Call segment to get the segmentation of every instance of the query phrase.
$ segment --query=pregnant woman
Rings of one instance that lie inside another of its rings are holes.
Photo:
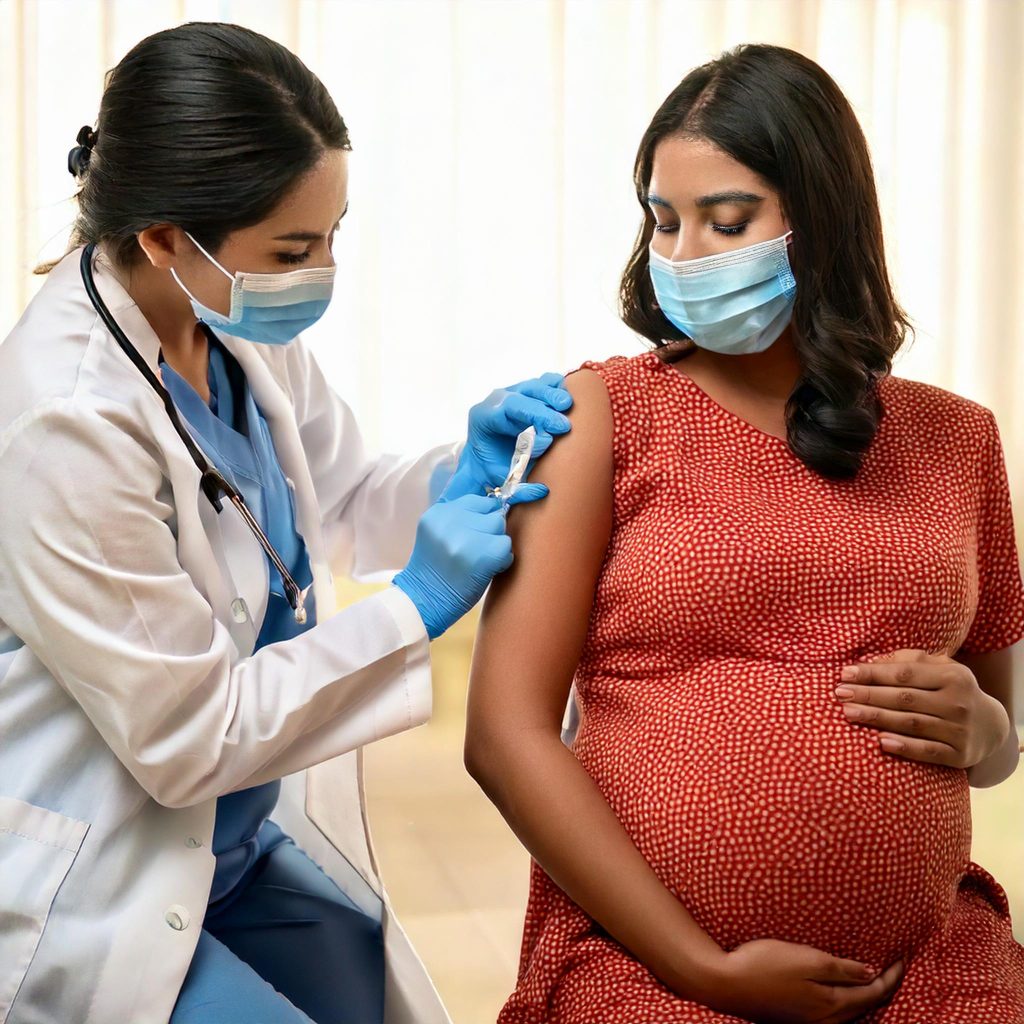
[[[542,465],[551,499],[511,517],[517,565],[492,585],[474,658],[466,764],[534,856],[518,986],[500,1015],[500,1024],[724,1024],[735,1021],[1008,1024],[1024,1021],[1024,951],[1012,938],[1006,898],[998,884],[970,859],[969,785],[995,785],[1017,766],[1016,738],[1010,728],[1010,647],[1024,636],[1024,599],[999,435],[990,411],[944,390],[889,375],[908,326],[889,284],[869,155],[852,109],[823,69],[791,50],[748,45],[690,73],[663,103],[641,143],[634,175],[645,218],[622,284],[624,320],[656,346],[642,355],[587,364],[566,382],[575,399],[572,433]],[[560,742],[560,722],[574,681],[580,724],[570,749]]]

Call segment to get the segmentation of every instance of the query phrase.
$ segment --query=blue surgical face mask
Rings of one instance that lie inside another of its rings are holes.
[[[672,261],[661,256],[650,247],[649,268],[656,299],[665,317],[700,347],[725,354],[749,354],[764,351],[782,334],[791,319],[795,298],[796,284],[788,258],[788,241],[791,231],[778,238],[721,254],[685,261]]]
[[[332,296],[336,267],[308,268],[275,274],[237,273],[232,275],[189,234],[190,239],[204,256],[232,281],[230,312],[224,315],[201,304],[184,285],[172,267],[171,274],[189,298],[196,318],[228,334],[262,344],[286,344],[319,320],[327,308]]]

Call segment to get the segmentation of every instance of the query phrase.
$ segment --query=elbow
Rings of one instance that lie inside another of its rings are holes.
[[[160,766],[136,764],[132,773],[138,783],[155,802],[168,809],[182,809],[202,804],[221,795],[215,771],[206,769],[196,760],[194,764],[183,763],[178,758],[171,762]]]
[[[471,722],[467,729],[463,755],[463,760],[466,771],[488,797],[494,802],[497,796],[498,779],[507,776],[512,769],[508,766],[502,752],[504,748],[502,737],[493,731]]]
[[[463,760],[466,771],[495,805],[502,807],[531,773],[531,767],[545,761],[552,750],[562,752],[563,748],[558,728],[537,727],[533,728],[504,721],[491,726],[481,725],[471,720],[466,735]]]
[[[215,798],[215,794],[208,793],[204,791],[192,789],[168,788],[170,789],[152,789],[148,790],[150,796],[160,805],[169,809],[182,809],[197,806]]]
[[[481,741],[478,730],[474,728],[467,728],[463,754],[464,767],[470,776],[482,789],[487,790],[486,781],[488,777],[488,758],[486,752],[486,745]]]

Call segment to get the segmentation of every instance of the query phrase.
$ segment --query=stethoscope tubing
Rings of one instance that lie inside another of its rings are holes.
[[[170,394],[122,329],[105,303],[96,286],[92,268],[95,243],[91,243],[83,250],[80,266],[85,289],[93,307],[121,348],[160,398],[171,422],[200,472],[200,487],[219,515],[223,509],[222,494],[235,507],[280,575],[288,602],[293,610],[296,622],[301,625],[306,621],[303,594],[281,558],[240,494],[213,465],[182,423]]]

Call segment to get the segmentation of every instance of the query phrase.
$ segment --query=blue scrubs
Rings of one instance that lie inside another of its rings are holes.
[[[381,914],[369,915],[357,905],[269,819],[280,793],[279,780],[218,798],[212,849],[217,863],[203,932],[169,1024],[229,1024],[258,1021],[265,1024],[377,1024],[383,1021],[384,959]],[[274,449],[270,431],[253,398],[240,365],[209,331],[209,406],[194,389],[167,364],[160,362],[164,383],[198,443],[221,472],[236,487],[303,591],[313,581],[304,543],[296,528],[291,494]],[[267,558],[271,593],[255,649],[293,637],[314,625],[317,614],[311,590],[308,595],[306,624],[297,625],[277,570]]]

